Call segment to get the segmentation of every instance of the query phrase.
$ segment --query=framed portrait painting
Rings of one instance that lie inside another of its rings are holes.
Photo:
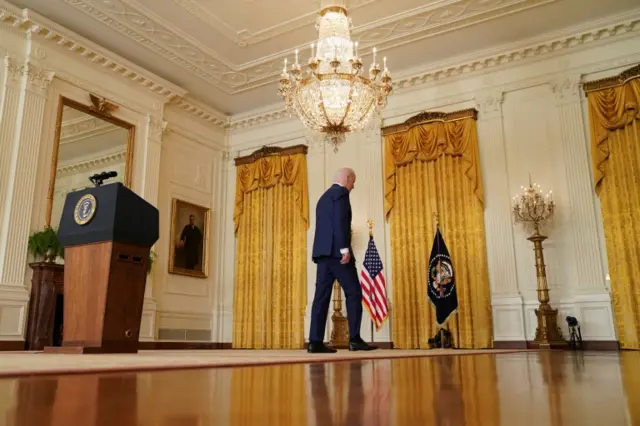
[[[172,199],[172,215],[169,260],[169,273],[204,278],[208,277],[209,245],[210,209],[181,200]]]

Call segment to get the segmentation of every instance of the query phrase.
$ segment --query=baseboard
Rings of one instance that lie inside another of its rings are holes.
[[[203,350],[226,349],[231,349],[231,343],[213,342],[200,342],[178,341],[143,341],[139,343],[139,349],[142,350]]]
[[[25,349],[25,341],[18,340],[12,341],[14,340],[0,340],[0,351],[24,351]]]
[[[592,351],[616,351],[620,350],[618,341],[583,341],[583,350]],[[494,341],[493,349],[535,349],[537,348],[530,341]]]
[[[527,349],[527,342],[525,341],[494,341],[493,344],[493,349],[507,350],[518,349]]]

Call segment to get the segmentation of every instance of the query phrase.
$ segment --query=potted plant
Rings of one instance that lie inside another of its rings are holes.
[[[49,226],[46,226],[43,230],[31,234],[28,240],[28,251],[34,258],[36,262],[41,261],[48,263],[54,263],[59,258],[64,259],[64,248],[58,240],[55,230]]]

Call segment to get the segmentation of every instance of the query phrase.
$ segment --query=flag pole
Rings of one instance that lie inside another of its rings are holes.
[[[444,331],[443,327],[439,326],[438,325],[439,329],[438,332],[440,336],[440,348],[444,350]],[[433,212],[433,218],[435,222],[436,228],[435,233],[437,233],[440,227],[439,215],[437,212]],[[435,241],[437,241],[437,251],[440,252],[440,250],[439,239]]]
[[[370,238],[373,237],[373,229],[374,221],[370,219],[368,219],[366,223],[367,223],[369,230],[369,234]],[[373,319],[370,319],[370,324],[371,342],[374,343],[374,324]]]

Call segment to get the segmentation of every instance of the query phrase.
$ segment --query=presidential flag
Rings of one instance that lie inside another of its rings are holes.
[[[376,330],[380,330],[384,322],[388,317],[388,306],[386,294],[386,285],[383,273],[383,266],[372,236],[371,235],[365,255],[361,275],[360,283],[362,291],[363,304],[368,311],[375,326]]]
[[[454,271],[448,250],[441,233],[439,226],[436,231],[429,261],[428,278],[428,294],[431,302],[434,306],[436,311],[436,321],[438,326],[442,326],[447,322],[451,315],[457,311],[458,305]]]

